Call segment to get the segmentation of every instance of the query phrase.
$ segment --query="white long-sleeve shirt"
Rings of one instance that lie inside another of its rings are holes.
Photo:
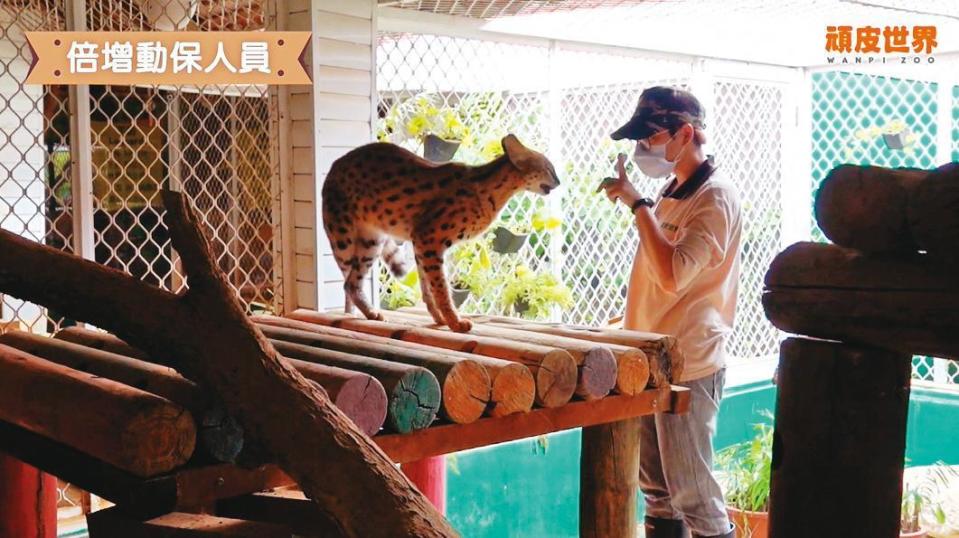
[[[630,277],[623,328],[674,335],[686,360],[681,381],[689,381],[710,375],[725,366],[725,344],[732,329],[735,316],[740,268],[741,213],[739,196],[734,186],[718,177],[710,160],[705,163],[675,191],[669,192],[669,185],[660,195],[653,210],[665,236],[676,248],[672,259],[675,290],[666,289],[660,282],[650,262],[646,244],[641,238]]]

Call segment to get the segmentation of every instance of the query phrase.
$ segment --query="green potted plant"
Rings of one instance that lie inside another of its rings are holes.
[[[438,104],[442,99],[438,94],[422,93],[392,107],[385,118],[385,125],[378,135],[378,139],[398,143],[413,140],[423,143],[423,154],[426,159],[436,162],[446,162],[453,158],[460,145],[469,135],[469,129],[463,123],[459,113],[456,109]]]
[[[510,310],[524,318],[533,319],[544,319],[548,317],[553,307],[568,308],[572,303],[572,295],[568,288],[551,274],[534,272],[524,265],[519,265],[514,269],[512,277],[504,285],[502,295],[502,303],[505,309]]]
[[[385,284],[385,290],[381,298],[381,307],[387,310],[396,310],[403,307],[413,306],[420,300],[419,279],[417,271],[412,271],[401,279],[389,278],[386,273],[382,273],[381,283]]]
[[[535,213],[529,223],[515,222],[498,226],[493,230],[493,248],[497,253],[506,254],[513,254],[519,251],[533,232],[549,231],[560,227],[562,223],[561,219],[542,213]]]
[[[918,139],[917,135],[913,133],[901,118],[894,118],[884,123],[862,128],[855,130],[852,135],[846,142],[844,150],[845,161],[850,163],[867,161],[870,156],[870,147],[881,137],[885,146],[890,150],[901,151],[912,156],[915,152],[915,144]],[[864,121],[861,117],[859,121]]]
[[[493,283],[492,264],[486,244],[481,241],[471,241],[456,246],[452,254],[454,262],[455,272],[451,285],[451,293],[455,306],[460,307],[470,295],[481,296],[485,295]]]
[[[896,118],[886,124],[882,129],[882,137],[887,147],[892,150],[902,150],[911,145],[915,138],[906,124],[902,119]]]
[[[530,225],[518,224],[517,225],[507,226],[503,225],[497,226],[494,230],[493,242],[492,243],[494,251],[501,254],[515,254],[524,246],[531,232]]]
[[[959,482],[959,470],[940,461],[927,468],[909,468],[905,474],[900,517],[900,538],[924,538],[928,536],[955,536],[955,530],[949,520],[955,511],[954,493]],[[910,473],[915,473],[910,480]]]
[[[900,522],[900,538],[925,538],[928,534],[922,527],[920,523],[920,517],[927,502],[926,496],[917,489],[910,488],[903,491]]]
[[[768,516],[773,436],[774,426],[766,423],[753,424],[755,434],[753,438],[726,448],[717,453],[716,459],[730,520],[736,528],[738,537],[753,538],[768,538]],[[772,414],[768,411],[762,414],[772,421]]]

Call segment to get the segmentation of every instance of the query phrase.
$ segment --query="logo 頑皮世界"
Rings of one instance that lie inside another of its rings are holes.
[[[937,36],[937,27],[933,25],[923,26],[889,25],[882,27],[874,26],[828,25],[825,34],[825,47],[827,62],[831,64],[878,64],[895,62],[900,63],[934,63],[935,59],[933,53],[938,45]]]

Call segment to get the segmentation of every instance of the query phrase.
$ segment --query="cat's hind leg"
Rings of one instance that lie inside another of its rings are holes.
[[[403,243],[399,243],[391,237],[387,237],[384,242],[381,255],[384,262],[392,275],[398,278],[405,276],[410,269],[410,261],[403,249]]]
[[[391,237],[385,240],[382,251],[382,257],[393,276],[399,278],[407,274],[410,269],[409,265],[411,261],[403,250],[403,243],[398,243]],[[439,312],[433,299],[432,293],[429,287],[428,279],[422,277],[421,271],[419,281],[423,301],[429,313],[438,324],[444,325],[443,317]]]
[[[375,260],[380,254],[383,244],[383,238],[376,233],[367,233],[357,230],[354,235],[353,244],[353,254],[346,262],[350,269],[345,278],[344,287],[347,303],[352,302],[363,314],[367,319],[384,320],[383,316],[371,305],[363,289],[364,280],[369,273]]]
[[[348,280],[352,269],[351,265],[353,240],[343,234],[338,234],[332,227],[328,226],[328,235],[331,245],[334,259],[343,276],[344,281]],[[347,314],[352,314],[354,310],[354,304],[349,293],[345,293],[344,306],[344,312]]]

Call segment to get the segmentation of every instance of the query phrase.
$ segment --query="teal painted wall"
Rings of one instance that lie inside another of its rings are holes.
[[[447,514],[451,522],[467,538],[544,538],[578,537],[579,458],[581,433],[578,429],[547,436],[543,439],[529,439],[462,453],[448,458]],[[767,381],[728,389],[721,404],[715,444],[717,448],[729,445],[752,436],[751,424],[763,420],[759,412],[764,409],[773,410],[776,390]],[[644,504],[639,499],[640,513]]]
[[[867,164],[890,167],[907,167],[930,168],[935,167],[938,105],[936,83],[862,74],[835,72],[813,73],[811,107],[812,119],[811,146],[813,188],[815,192],[830,170],[842,163]],[[861,129],[884,125],[896,118],[902,119],[917,138],[912,151],[890,150],[880,137],[862,145],[855,144],[855,133]],[[813,240],[826,240],[815,224],[812,232]],[[847,151],[853,142],[853,151]]]
[[[959,393],[955,390],[945,390],[926,388],[913,388],[910,400],[907,431],[907,466],[929,465],[941,460],[949,464],[959,464],[959,444],[954,440],[959,439],[959,422],[955,419],[959,411]]]
[[[525,440],[461,453],[447,458],[448,478],[447,514],[454,526],[467,538],[575,538],[578,534],[578,514],[580,430],[572,430],[541,438]],[[925,465],[940,460],[959,464],[959,424],[955,419],[959,406],[959,393],[921,388],[914,388],[910,402],[907,441],[907,457],[910,465]],[[752,423],[766,420],[761,413],[775,407],[775,388],[767,381],[727,389],[721,407],[714,446],[718,449],[752,437]],[[638,503],[642,514],[642,499]]]

